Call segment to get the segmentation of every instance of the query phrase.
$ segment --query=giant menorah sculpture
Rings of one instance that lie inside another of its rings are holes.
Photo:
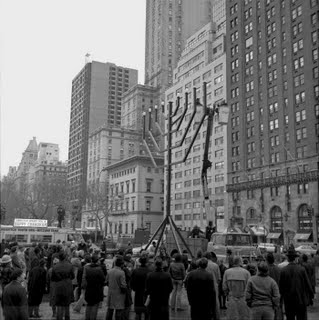
[[[211,167],[211,163],[208,159],[209,140],[212,133],[213,120],[216,113],[222,114],[227,113],[226,119],[219,122],[223,124],[228,121],[228,115],[227,110],[223,109],[221,113],[220,111],[226,104],[224,100],[217,104],[215,102],[212,109],[207,106],[206,81],[203,84],[203,104],[201,104],[199,98],[196,97],[196,87],[193,88],[193,111],[181,140],[179,144],[172,146],[172,134],[180,130],[181,125],[188,110],[188,91],[185,92],[184,111],[177,117],[181,102],[181,97],[177,95],[176,107],[173,112],[173,102],[169,100],[168,107],[168,113],[166,117],[167,121],[167,133],[164,134],[158,122],[158,107],[154,106],[155,112],[154,122],[162,136],[167,136],[167,149],[161,150],[152,132],[152,111],[149,107],[149,114],[148,133],[155,147],[158,152],[167,152],[167,164],[164,166],[167,170],[166,213],[162,222],[147,244],[146,250],[159,233],[159,236],[155,251],[155,256],[157,252],[165,231],[169,224],[178,250],[182,254],[177,236],[178,236],[192,258],[193,254],[190,249],[175,223],[171,215],[171,175],[172,166],[186,161],[206,117],[207,117],[207,127],[202,170],[201,177],[205,203],[206,213],[209,209],[209,196],[207,184],[207,169]],[[203,112],[191,141],[182,160],[172,163],[172,150],[183,145],[196,114],[198,106],[203,108]],[[143,112],[143,142],[150,156],[154,166],[158,167],[152,155],[151,151],[145,138],[146,134],[146,112]],[[161,114],[165,116],[165,106],[162,102]]]

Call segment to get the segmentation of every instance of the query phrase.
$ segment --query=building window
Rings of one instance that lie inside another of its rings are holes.
[[[282,232],[283,228],[283,224],[282,211],[280,207],[276,206],[275,206],[271,209],[270,214],[270,229],[273,231],[278,232]]]
[[[298,194],[307,194],[308,192],[309,187],[308,183],[299,183],[298,186]]]
[[[151,200],[146,200],[145,205],[145,207],[146,211],[150,211],[151,209]]]
[[[148,180],[146,182],[146,192],[151,192],[152,181]]]
[[[306,231],[311,232],[312,230],[312,217],[308,212],[308,206],[307,204],[303,204],[299,207],[298,212],[298,223],[299,231]]]

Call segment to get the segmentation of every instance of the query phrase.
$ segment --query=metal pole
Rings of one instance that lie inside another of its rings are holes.
[[[167,160],[167,164],[168,162],[167,169],[167,187],[166,208],[166,216],[170,216],[171,212],[171,172],[172,152],[171,148],[172,144],[172,135],[171,130],[172,124],[172,120],[171,116],[172,112],[172,104],[173,104],[170,100],[169,104],[168,117],[168,129],[167,140],[168,138],[167,147],[167,153],[168,151]]]

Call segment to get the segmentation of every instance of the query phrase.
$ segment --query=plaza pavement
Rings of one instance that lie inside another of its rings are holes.
[[[317,287],[317,293],[316,298],[314,301],[314,305],[308,308],[308,320],[319,320],[319,287]],[[49,307],[48,298],[46,294],[43,302],[40,307],[40,314],[42,315],[41,320],[52,320],[52,313],[50,305]],[[191,320],[190,316],[189,307],[184,305],[185,309],[184,311],[170,312],[170,320]],[[82,308],[81,313],[77,313],[73,312],[71,305],[70,310],[71,320],[85,320],[85,307]],[[98,320],[104,320],[106,315],[106,299],[104,299],[103,303],[101,308],[99,308],[98,315]],[[221,320],[226,320],[226,310],[221,310]],[[130,314],[130,320],[135,320],[135,314],[132,307]],[[1,315],[0,318],[1,320]]]

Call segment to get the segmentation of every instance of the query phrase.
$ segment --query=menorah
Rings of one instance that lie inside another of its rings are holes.
[[[189,92],[185,90],[184,109],[179,116],[178,112],[181,106],[181,97],[177,94],[176,106],[173,111],[173,101],[168,101],[168,113],[165,117],[165,104],[162,102],[161,112],[167,122],[167,132],[164,133],[158,121],[159,113],[157,104],[154,108],[155,111],[154,120],[155,125],[162,136],[167,136],[167,149],[161,150],[152,132],[152,111],[149,107],[148,124],[148,134],[152,141],[157,152],[167,152],[167,164],[164,166],[167,170],[166,213],[163,220],[149,241],[145,249],[146,250],[157,236],[159,234],[155,252],[155,256],[158,250],[167,226],[170,226],[171,231],[179,253],[182,253],[177,236],[181,241],[192,258],[194,257],[188,245],[174,221],[171,214],[171,184],[172,166],[186,161],[206,117],[207,119],[207,125],[203,163],[201,175],[202,184],[205,203],[205,209],[207,214],[210,209],[207,175],[207,170],[211,167],[211,163],[208,158],[209,144],[209,140],[212,133],[214,115],[219,114],[219,124],[227,124],[229,111],[224,100],[218,103],[214,103],[212,108],[207,107],[207,96],[206,89],[207,83],[203,82],[203,103],[196,97],[197,89],[195,86],[193,89],[193,110],[182,137],[178,145],[172,146],[172,135],[179,131],[186,114],[189,109],[188,104],[188,98]],[[172,162],[172,150],[183,146],[188,132],[197,114],[197,107],[202,107],[203,111],[199,121],[196,121],[197,125],[196,130],[182,160],[174,162]],[[146,137],[146,112],[143,112],[143,142],[155,167],[157,166],[147,142]]]

